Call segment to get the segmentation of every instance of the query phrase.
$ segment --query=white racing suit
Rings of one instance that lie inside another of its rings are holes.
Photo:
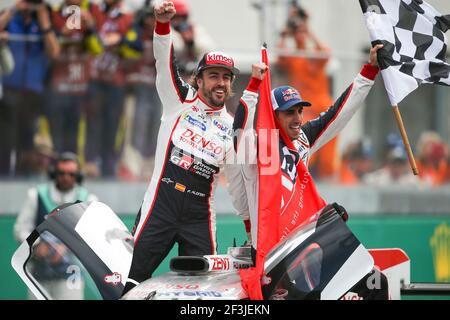
[[[134,226],[133,232],[135,244],[132,263],[124,294],[135,285],[149,278],[177,241],[179,255],[210,255],[216,253],[216,218],[213,204],[219,171],[223,168],[229,184],[229,190],[233,198],[243,192],[244,185],[238,166],[224,165],[234,161],[233,134],[232,129],[233,117],[227,113],[226,107],[212,107],[200,98],[195,89],[186,83],[179,77],[174,58],[169,24],[157,23],[154,35],[154,52],[157,72],[156,85],[163,107],[163,112],[158,137],[154,172],[146,192]]]
[[[376,67],[366,64],[350,86],[335,102],[326,112],[321,113],[319,117],[302,125],[300,137],[293,142],[299,154],[283,153],[283,143],[280,143],[280,156],[281,170],[291,176],[297,177],[296,166],[301,158],[307,168],[310,156],[338,134],[362,105],[373,84],[378,71]],[[249,163],[241,165],[241,174],[244,180],[245,190],[235,202],[238,204],[237,208],[244,208],[239,214],[243,218],[247,231],[251,231],[252,248],[257,249],[258,195],[258,185],[257,146],[253,128],[255,124],[255,114],[257,94],[247,91],[247,95],[252,95],[253,99],[242,100],[236,114],[233,126],[235,130],[244,129],[243,133],[235,138],[235,148],[239,156],[243,153],[248,159]],[[374,269],[348,291],[341,299],[347,299],[351,297],[358,297],[358,299],[388,299],[388,285],[386,276]],[[380,287],[370,288],[369,283],[372,277],[380,277]],[[252,253],[255,257],[255,249]],[[251,101],[256,103],[247,103]]]
[[[309,121],[302,125],[299,139],[293,141],[298,151],[296,161],[302,160],[307,168],[311,155],[336,136],[345,126],[362,105],[373,84],[379,69],[367,63],[351,84],[327,111],[320,114],[318,118]],[[243,134],[235,142],[235,147],[239,155],[245,153],[249,160],[247,164],[240,165],[245,186],[245,191],[236,202],[240,205],[236,208],[243,208],[247,205],[248,209],[238,213],[244,221],[247,231],[251,231],[252,246],[256,249],[257,245],[258,188],[258,172],[256,146],[254,131],[254,123],[257,97],[256,93],[247,91],[247,95],[252,95],[254,99],[241,100],[234,121],[233,128],[237,130],[241,129]],[[286,165],[281,170],[295,170],[297,162],[296,163],[290,155],[280,160]],[[280,157],[284,156],[280,149]],[[243,152],[239,148],[246,148]]]

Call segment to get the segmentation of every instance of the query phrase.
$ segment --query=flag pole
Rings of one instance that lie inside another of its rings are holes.
[[[411,147],[409,141],[403,122],[399,109],[397,105],[393,105],[393,111],[395,115],[397,124],[399,128],[404,145],[407,152],[408,157],[410,165],[414,175],[418,175],[419,173]]]

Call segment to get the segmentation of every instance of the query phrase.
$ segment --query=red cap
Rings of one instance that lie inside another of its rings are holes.
[[[222,52],[213,51],[211,52],[207,52],[203,57],[199,63],[197,69],[197,74],[203,70],[208,68],[217,67],[221,67],[227,69],[231,71],[233,75],[239,74],[239,70],[234,66],[234,60],[228,55]]]

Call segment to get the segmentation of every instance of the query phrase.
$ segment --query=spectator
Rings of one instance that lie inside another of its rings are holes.
[[[3,132],[9,128],[8,117],[8,113],[2,101],[3,95],[3,87],[2,83],[1,78],[11,73],[14,68],[14,59],[10,50],[7,43],[7,34],[4,32],[0,32],[0,134],[2,137],[8,137],[7,132]],[[0,175],[9,171],[10,149],[10,144],[11,142],[4,138],[0,139]]]
[[[48,170],[52,163],[55,159],[57,154],[54,151],[52,142],[49,136],[37,134],[34,138],[34,151],[32,154],[32,159],[31,163],[32,165],[29,169],[30,172],[32,172],[32,179],[44,181],[48,174]]]
[[[388,150],[385,157],[383,166],[379,169],[366,175],[363,180],[364,183],[370,185],[379,187],[394,186],[417,186],[420,184],[420,180],[412,173],[407,157],[405,149],[399,136],[394,134],[395,135],[388,135]],[[397,142],[393,141],[397,136]]]
[[[13,71],[14,67],[14,59],[7,43],[7,33],[3,32],[0,32],[0,77],[5,76],[9,74]],[[2,97],[2,92],[1,81],[0,84],[0,100]]]
[[[190,13],[188,4],[186,0],[177,0],[173,1],[177,14],[170,23],[175,31],[173,35],[174,40],[174,48],[179,67],[180,76],[187,81],[195,70],[196,69],[198,60],[202,57],[205,52],[211,51],[214,46],[213,41],[204,28],[197,24],[194,24],[190,19]]]
[[[60,152],[64,150],[73,152],[77,152],[78,148],[78,136],[80,117],[89,79],[88,65],[89,51],[88,53],[90,37],[95,37],[95,22],[90,11],[91,5],[87,2],[80,0],[65,0],[60,8],[54,10],[52,15],[55,28],[61,48],[61,53],[56,59],[52,59],[51,64],[51,69],[49,91],[46,107],[46,113],[49,120],[50,131],[55,151]],[[81,8],[81,22],[79,26],[71,26],[70,15],[74,13],[71,6],[76,6]]]
[[[447,155],[446,167],[446,171],[443,184],[450,184],[450,152],[448,156]]]
[[[340,169],[339,178],[339,183],[345,185],[356,185],[361,183],[364,176],[372,170],[373,164],[373,152],[371,144],[369,140],[363,139],[353,143],[349,144],[345,149],[343,155],[342,164]]]
[[[61,154],[49,170],[50,183],[39,185],[29,190],[25,201],[14,226],[14,236],[19,243],[23,242],[36,227],[45,220],[48,214],[60,205],[77,201],[94,201],[98,198],[81,186],[83,178],[77,156],[69,151]],[[77,287],[70,288],[66,287],[66,280],[72,274],[67,272],[67,268],[76,263],[67,251],[67,247],[51,234],[45,233],[40,242],[33,250],[33,266],[31,271],[35,279],[40,282],[53,298],[67,300],[83,300],[83,285],[82,280]],[[30,293],[30,298],[34,297]]]
[[[33,141],[38,117],[42,115],[43,109],[43,94],[48,65],[48,58],[56,58],[59,53],[59,46],[51,24],[49,8],[42,2],[38,3],[24,0],[18,0],[13,7],[6,9],[0,13],[0,32],[6,31],[8,39],[8,44],[15,60],[15,66],[11,74],[3,77],[2,81],[4,90],[0,109],[5,122],[0,129],[0,133],[2,141],[0,153],[0,174],[19,175],[26,175],[34,152]]]
[[[422,181],[424,181],[427,186],[441,186],[445,181],[448,168],[448,164],[447,160],[449,156],[449,148],[442,139],[436,132],[428,131],[421,134],[417,146],[417,166],[419,170],[419,176]]]
[[[123,109],[125,96],[125,80],[124,65],[125,59],[129,53],[122,44],[132,24],[132,16],[121,11],[122,0],[103,0],[99,7],[93,7],[93,16],[96,22],[96,27],[101,46],[100,53],[93,58],[90,67],[90,74],[91,78],[88,88],[86,110],[87,133],[86,138],[86,172],[91,176],[98,176],[111,177],[115,176],[120,147],[116,140]]]
[[[146,5],[136,13],[135,20],[132,31],[139,40],[135,43],[130,43],[130,47],[137,45],[136,50],[142,52],[139,58],[130,60],[130,65],[127,69],[127,84],[134,98],[134,113],[131,131],[131,143],[125,147],[119,174],[122,179],[133,180],[143,178],[150,178],[153,167],[158,131],[161,115],[161,104],[155,85],[156,76],[155,59],[153,53],[153,32],[155,24],[155,20],[152,6]]]
[[[305,10],[294,4],[291,7],[291,12],[285,29],[281,34],[281,38],[278,45],[280,52],[278,63],[278,67],[286,74],[288,83],[302,92],[302,96],[306,101],[310,101],[313,107],[308,110],[304,109],[304,120],[308,121],[318,117],[320,113],[325,111],[334,102],[330,94],[330,85],[326,69],[327,64],[330,58],[330,49],[323,43],[318,38],[309,27],[309,16]],[[340,164],[340,158],[337,148],[337,137],[326,145],[312,157],[310,167],[311,173],[320,179],[333,180],[337,178],[338,171]],[[289,46],[289,40],[293,40],[295,49]],[[295,52],[301,50],[302,56],[298,56]]]

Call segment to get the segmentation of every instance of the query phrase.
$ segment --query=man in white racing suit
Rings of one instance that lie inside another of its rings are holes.
[[[133,232],[135,242],[132,263],[124,294],[136,285],[149,278],[169,252],[175,243],[178,243],[178,255],[208,255],[216,253],[216,234],[215,213],[213,207],[213,197],[219,172],[223,168],[229,184],[228,188],[233,198],[242,193],[244,187],[238,166],[228,165],[234,162],[233,133],[233,117],[226,112],[225,101],[232,93],[231,86],[237,72],[232,58],[221,52],[207,52],[199,63],[190,84],[184,82],[178,73],[174,58],[170,25],[170,20],[176,13],[171,1],[165,1],[160,5],[155,7],[156,25],[154,35],[154,51],[157,73],[156,85],[163,107],[163,111],[157,145],[154,172],[137,216]],[[251,81],[249,87],[255,86]]]
[[[295,88],[288,86],[283,86],[272,89],[271,98],[276,117],[280,125],[297,149],[298,153],[294,154],[290,152],[286,154],[282,152],[283,142],[280,138],[280,156],[281,170],[295,179],[297,175],[296,169],[298,161],[302,160],[307,168],[310,156],[338,134],[345,126],[362,105],[374,82],[375,78],[379,71],[377,60],[377,52],[383,45],[377,45],[370,50],[369,63],[364,65],[362,69],[353,82],[326,112],[321,113],[319,117],[303,124],[302,108],[312,106],[309,102],[302,100],[300,93]],[[243,151],[249,159],[248,163],[241,165],[241,174],[244,180],[245,191],[239,199],[240,203],[238,208],[245,208],[239,215],[243,218],[249,241],[253,249],[252,255],[254,260],[257,247],[258,211],[258,177],[257,152],[250,152],[257,149],[255,135],[248,132],[253,130],[256,107],[256,103],[250,104],[245,101],[241,100],[234,119],[233,129],[242,131],[236,138],[235,145],[238,154],[242,153],[240,148],[249,148]],[[368,289],[366,283],[368,278],[379,272],[378,270],[374,270],[352,288],[350,292],[358,292],[361,297],[372,299],[388,299],[387,280],[384,275],[380,275],[382,283],[382,288],[375,290]],[[265,73],[264,65],[260,65],[261,73]],[[254,96],[253,102],[257,99],[257,94],[248,92]],[[253,148],[247,147],[253,144]],[[345,209],[342,214],[346,215]],[[344,209],[339,206],[340,210]]]
[[[337,135],[345,126],[359,109],[373,85],[375,78],[379,71],[377,64],[377,50],[382,46],[377,46],[371,49],[369,63],[364,65],[361,71],[356,77],[352,83],[326,112],[321,113],[319,117],[302,124],[302,113],[303,107],[309,107],[310,103],[301,99],[300,94],[296,89],[289,86],[283,86],[273,89],[271,94],[272,102],[277,120],[298,149],[298,154],[296,161],[302,160],[307,168],[312,154]],[[234,143],[238,153],[241,153],[240,147],[255,146],[244,151],[250,159],[248,163],[241,166],[246,192],[238,199],[241,203],[239,207],[244,207],[248,203],[248,211],[238,212],[244,222],[252,246],[256,249],[257,245],[258,183],[258,169],[256,157],[256,152],[249,152],[257,149],[255,136],[248,132],[254,132],[254,122],[258,93],[248,93],[253,95],[253,100],[246,99],[255,103],[250,104],[241,100],[234,119],[233,129],[241,132]],[[290,159],[280,159],[287,161],[289,167],[295,169],[297,163],[289,163],[293,157],[287,157]],[[261,66],[262,72],[265,66]],[[280,152],[280,157],[284,156]]]

